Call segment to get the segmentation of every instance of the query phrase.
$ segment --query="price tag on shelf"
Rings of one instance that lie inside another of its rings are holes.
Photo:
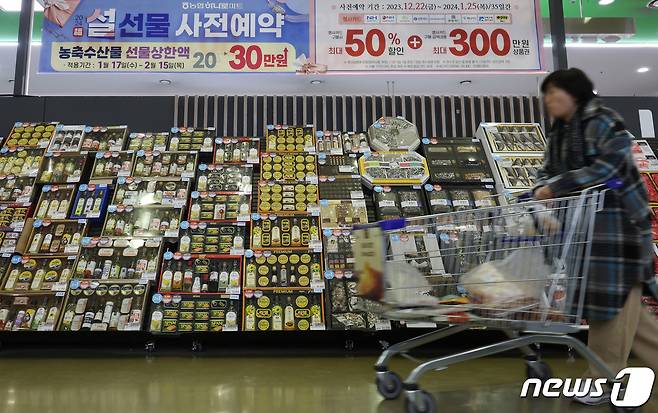
[[[242,222],[249,222],[251,218],[251,215],[249,214],[242,214],[237,216],[237,221]]]
[[[119,171],[117,175],[119,177],[126,177],[130,176],[130,170],[123,170],[123,169]]]
[[[343,151],[339,148],[333,148],[330,150],[330,154],[333,155],[342,155],[343,153]]]
[[[240,299],[240,295],[236,294],[233,294],[232,296],[231,294],[229,298],[232,300],[238,300]]]
[[[324,281],[320,281],[322,280],[318,281],[312,281],[310,285],[311,289],[313,289],[315,293],[321,292],[325,289],[325,285]]]
[[[243,248],[231,248],[230,251],[230,255],[232,255],[241,256],[245,254],[245,249]]]
[[[325,324],[313,324],[312,326],[311,324],[310,330],[315,331],[322,331],[326,330],[326,328]]]
[[[13,303],[15,305],[27,305],[29,300],[29,298],[27,297],[15,297]]]
[[[52,285],[51,291],[58,291],[65,292],[67,288],[68,284],[67,282],[57,282]]]
[[[306,182],[310,184],[314,184],[317,185],[318,183],[318,177],[313,175],[311,176],[306,176]]]
[[[248,156],[247,161],[248,164],[259,164],[259,160],[257,156]]]
[[[76,183],[80,181],[80,176],[69,176],[71,177],[67,177],[67,183]]]
[[[182,208],[186,206],[187,200],[184,198],[175,198],[174,200],[173,198],[172,204],[174,208]]]
[[[339,168],[339,172],[342,173],[351,173],[354,171],[354,167],[350,165],[340,165]]]
[[[448,206],[450,203],[448,199],[444,199],[440,198],[436,199],[436,198],[430,200],[430,205],[435,206],[439,205],[442,206]]]
[[[101,215],[100,212],[91,212],[87,214],[87,218],[100,218]]]
[[[178,238],[179,234],[179,230],[177,229],[173,229],[175,230],[169,230],[165,231],[164,237],[167,238]]]
[[[23,230],[25,222],[15,222],[11,224],[10,223],[10,228],[16,231],[20,232]],[[60,219],[64,219],[62,218],[57,218]]]
[[[139,284],[144,285],[148,284],[149,280],[143,277],[139,279]]]
[[[320,208],[318,205],[314,205],[312,206],[308,206],[307,211],[308,212],[313,216],[319,216],[320,214]]]
[[[96,323],[92,324],[90,331],[107,331],[107,324],[103,323]]]
[[[67,245],[64,249],[64,253],[67,254],[77,254],[79,251],[79,245]]]
[[[156,272],[144,272],[142,276],[142,280],[149,281],[155,281],[156,279]]]
[[[309,243],[309,248],[310,248],[315,252],[321,252],[322,248],[322,242],[319,240],[310,240]]]
[[[185,171],[187,172],[182,172],[181,177],[185,179],[190,179],[194,178],[195,174],[194,172],[189,172]]]
[[[351,199],[364,199],[364,195],[363,191],[350,191],[350,195]]]
[[[378,331],[391,330],[392,328],[391,321],[389,320],[378,320],[375,324],[375,330]]]
[[[228,294],[233,295],[237,295],[241,293],[241,289],[238,285],[237,287],[227,287],[226,292]]]
[[[58,297],[63,297],[65,296],[65,292],[63,291],[60,291],[56,292],[55,296]]]

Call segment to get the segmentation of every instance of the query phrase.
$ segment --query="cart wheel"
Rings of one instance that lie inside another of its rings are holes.
[[[402,383],[401,379],[399,375],[393,372],[388,371],[386,372],[377,374],[376,379],[376,383],[378,391],[386,400],[392,400],[396,399],[400,396],[402,389]]]
[[[429,393],[423,390],[418,390],[420,391],[416,391],[415,398],[415,404],[412,400],[409,394],[407,396],[405,400],[405,408],[407,413],[437,413],[437,404],[435,398]]]
[[[552,377],[552,371],[550,367],[546,363],[542,361],[528,361],[526,368],[526,376],[528,379],[532,378],[536,378],[544,381]]]

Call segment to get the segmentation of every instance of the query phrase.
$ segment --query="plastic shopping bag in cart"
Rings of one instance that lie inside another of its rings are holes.
[[[398,306],[432,305],[437,302],[436,298],[429,296],[431,288],[426,278],[417,268],[404,261],[385,261],[385,237],[383,231],[378,227],[371,227],[355,231],[355,243],[353,247],[356,259],[355,264],[355,270],[359,278],[359,295],[370,300],[381,301]]]
[[[544,302],[543,297],[546,285],[552,273],[552,268],[546,264],[542,247],[521,247],[501,260],[487,262],[478,266],[467,273],[462,275],[460,279],[460,285],[468,293],[471,303],[481,304],[483,307],[507,309],[518,307],[528,307],[537,306]]]

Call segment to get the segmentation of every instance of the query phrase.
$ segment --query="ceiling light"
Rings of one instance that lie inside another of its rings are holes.
[[[310,84],[315,85],[319,85],[323,83],[323,81],[321,80],[315,79],[310,81]]]
[[[468,86],[472,84],[472,81],[470,80],[463,80],[458,83],[462,86]]]
[[[645,73],[651,70],[650,69],[649,67],[641,67],[637,69],[637,72],[640,73]]]
[[[599,0],[598,4],[603,6],[612,4],[615,0]]]
[[[7,12],[20,12],[22,4],[22,0],[0,0],[0,9]],[[39,3],[35,1],[34,7],[34,11],[43,11],[43,7]]]
[[[593,91],[594,95],[598,95],[599,93],[597,89],[594,89]]]
[[[168,79],[163,79],[159,80],[159,82],[161,85],[171,85],[172,81]]]
[[[646,7],[652,9],[658,9],[658,0],[650,0],[647,5]]]

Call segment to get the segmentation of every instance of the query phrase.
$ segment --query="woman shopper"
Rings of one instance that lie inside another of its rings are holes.
[[[658,373],[658,320],[641,306],[641,297],[643,288],[655,296],[657,291],[653,258],[651,224],[646,189],[632,157],[631,148],[632,135],[626,130],[622,118],[612,110],[603,106],[595,96],[593,83],[581,70],[573,68],[551,73],[544,81],[541,87],[546,107],[554,122],[549,133],[544,165],[538,174],[534,193],[536,198],[542,200],[558,197],[614,180],[622,181],[618,188],[608,190],[605,196],[603,210],[596,213],[585,301],[584,316],[590,325],[588,343],[589,348],[600,356],[615,374],[625,367],[631,350],[646,365]],[[600,397],[587,396],[575,399],[581,403],[594,405],[608,402],[610,397],[608,393]],[[603,377],[602,373],[590,367],[586,377]]]

